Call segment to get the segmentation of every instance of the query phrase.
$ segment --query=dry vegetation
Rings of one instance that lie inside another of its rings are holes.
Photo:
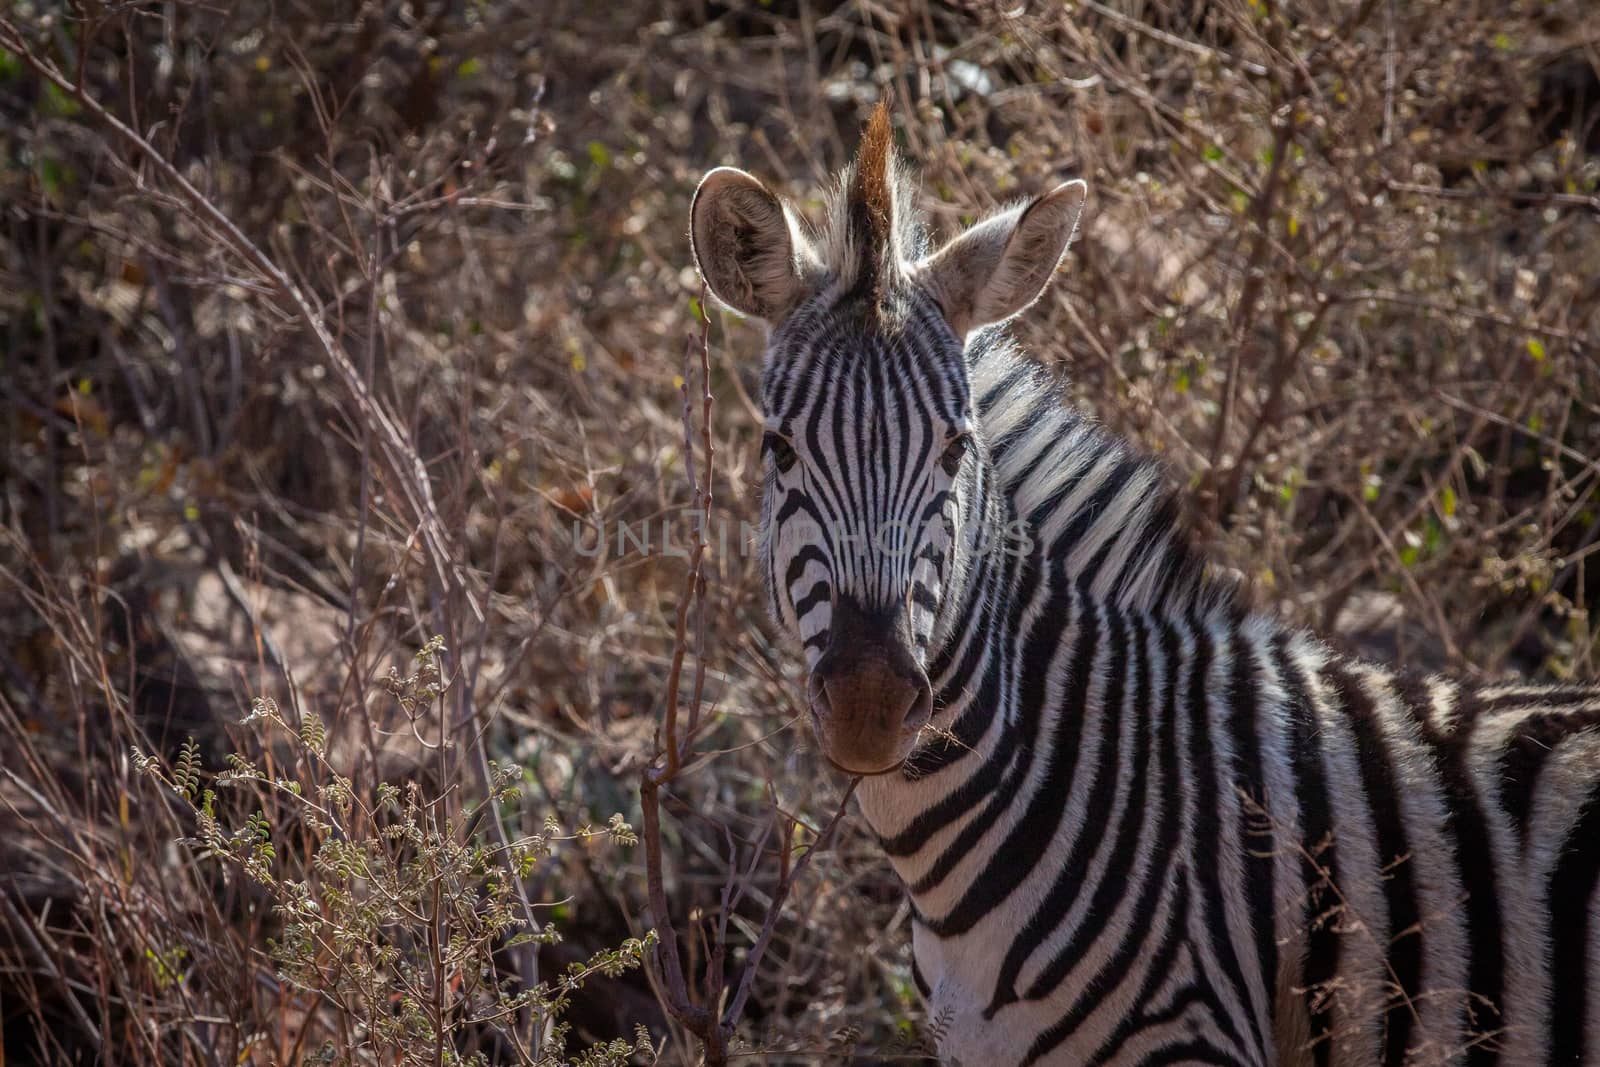
[[[1600,641],[1600,32],[1585,0],[1314,0],[1289,14],[1270,0],[1120,0],[937,7],[920,2],[423,3],[18,3],[0,13],[0,997],[5,1062],[562,1062],[605,1040],[587,1062],[692,1062],[700,1045],[661,1008],[662,998],[710,1005],[698,1028],[787,1062],[916,1054],[905,906],[863,827],[849,815],[814,849],[846,785],[819,769],[795,716],[794,660],[769,624],[738,524],[755,513],[757,330],[713,312],[707,358],[714,408],[700,406],[698,292],[684,238],[689,194],[707,166],[739,163],[812,205],[873,100],[888,92],[940,227],[1076,173],[1091,181],[1090,222],[1055,290],[1020,330],[1039,358],[1071,375],[1071,397],[1167,457],[1215,554],[1287,615],[1414,663],[1552,677],[1595,676]],[[639,782],[662,836],[659,891],[677,933],[664,972],[637,963],[653,953]],[[713,445],[712,538],[698,585],[660,539],[685,547]],[[614,536],[622,521],[651,523],[650,552]]]

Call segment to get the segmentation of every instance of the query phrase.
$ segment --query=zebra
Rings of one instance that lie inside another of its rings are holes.
[[[712,295],[768,329],[761,376],[763,479],[760,547],[772,617],[803,649],[810,727],[822,756],[859,781],[859,807],[911,898],[913,975],[947,1062],[968,1064],[1503,1065],[1600,1063],[1600,689],[1479,683],[1364,663],[1250,606],[1184,533],[1179,496],[1156,463],[1063,402],[1055,385],[1008,340],[1004,324],[1036,301],[1064,257],[1087,199],[1079,180],[987,217],[938,249],[930,245],[881,104],[815,226],[750,174],[722,166],[703,177],[689,211],[693,260]]]

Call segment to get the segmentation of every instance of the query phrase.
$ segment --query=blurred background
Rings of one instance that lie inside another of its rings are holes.
[[[706,168],[734,163],[814,211],[872,105],[887,94],[934,227],[945,235],[996,205],[1082,175],[1092,188],[1085,226],[1055,286],[1016,330],[1073,401],[1162,456],[1187,492],[1195,535],[1270,608],[1368,654],[1481,675],[1595,678],[1600,652],[1600,25],[1586,1],[1088,0],[940,5],[914,0],[609,3],[283,0],[270,4],[15,0],[0,16],[0,1013],[6,1063],[577,1062],[695,1062],[697,1043],[668,1019],[651,953],[638,791],[673,679],[704,687],[695,757],[662,795],[663,891],[693,985],[742,963],[779,889],[844,794],[797,722],[795,655],[770,625],[742,523],[757,517],[759,328],[707,307],[715,502],[703,612],[690,613],[688,667],[672,671],[686,561],[660,549],[686,543],[685,378],[699,418],[700,294],[686,240],[689,197]],[[754,1063],[917,1061],[926,1031],[909,976],[907,908],[863,825],[852,814],[796,878],[738,1018],[736,1041]],[[532,918],[544,991],[529,999]],[[533,1048],[531,1014],[566,1021]]]

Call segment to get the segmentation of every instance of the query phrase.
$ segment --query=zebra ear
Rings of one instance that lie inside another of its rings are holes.
[[[1043,292],[1075,233],[1086,200],[1087,186],[1082,180],[1064,183],[1041,197],[980,222],[917,266],[918,276],[939,301],[956,335],[964,337],[971,330],[1010,318],[1032,304]]]
[[[715,298],[741,314],[772,322],[782,318],[805,292],[796,252],[803,250],[803,242],[781,201],[754,177],[736,168],[722,167],[709,171],[698,187],[691,206],[691,244],[696,266]]]

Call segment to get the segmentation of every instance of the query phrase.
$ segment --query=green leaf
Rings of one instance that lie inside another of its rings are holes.
[[[1543,362],[1546,358],[1547,352],[1542,342],[1535,338],[1529,338],[1526,342],[1527,351],[1534,360],[1538,362]]]
[[[1442,527],[1434,517],[1428,516],[1425,526],[1423,550],[1430,557],[1437,555],[1444,545],[1444,532]]]
[[[77,115],[81,108],[79,103],[53,83],[46,82],[40,108],[48,117],[69,118]]]
[[[590,140],[586,146],[588,155],[595,167],[601,170],[608,169],[612,162],[612,153],[603,143],[597,140]]]
[[[1440,492],[1440,508],[1445,517],[1453,517],[1456,513],[1458,501],[1455,491],[1450,486],[1444,486]]]
[[[469,78],[481,73],[483,66],[482,61],[475,57],[470,57],[460,63],[456,69],[457,77]]]
[[[1407,529],[1400,536],[1401,545],[1398,555],[1402,565],[1409,568],[1415,564],[1424,557],[1426,547],[1424,537],[1416,531]],[[1430,518],[1429,523],[1435,521]]]

